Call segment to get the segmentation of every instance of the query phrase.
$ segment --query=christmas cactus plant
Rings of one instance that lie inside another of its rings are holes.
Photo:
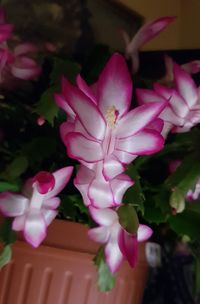
[[[166,55],[166,76],[145,87],[135,87],[135,80],[139,78],[139,51],[143,44],[157,35],[176,19],[172,17],[163,17],[143,26],[131,41],[126,33],[122,31],[125,44],[125,57],[117,52],[106,51],[92,61],[88,60],[81,64],[66,58],[59,50],[50,53],[47,47],[26,42],[18,43],[13,35],[14,26],[7,21],[2,7],[0,13],[0,141],[1,160],[0,169],[0,212],[5,218],[0,231],[1,240],[5,246],[0,257],[0,267],[6,264],[11,256],[11,245],[15,240],[15,232],[22,232],[26,242],[37,248],[48,234],[47,228],[56,217],[84,223],[89,226],[88,237],[102,246],[95,260],[98,266],[102,260],[106,268],[104,272],[111,280],[125,258],[133,268],[137,262],[138,242],[149,239],[155,231],[159,231],[160,224],[164,224],[168,231],[173,230],[179,239],[186,235],[191,242],[199,244],[200,199],[200,150],[199,143],[200,131],[198,125],[200,121],[200,90],[190,74],[199,72],[200,65],[198,60],[180,66]],[[129,70],[126,59],[131,59],[131,69]],[[99,287],[105,290],[113,284]]]

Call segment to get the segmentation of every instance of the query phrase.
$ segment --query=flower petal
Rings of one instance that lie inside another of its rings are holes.
[[[4,215],[9,217],[13,217],[22,215],[26,210],[27,209],[29,204],[29,200],[25,197],[19,194],[17,194],[9,192],[4,192],[0,194],[0,212]]]
[[[198,91],[196,86],[191,76],[186,72],[179,66],[176,64],[174,64],[174,77],[176,84],[176,85],[181,96],[183,97],[187,104],[189,108],[193,107],[197,102],[198,98]]]
[[[107,208],[99,209],[92,206],[90,206],[89,209],[91,215],[94,221],[100,225],[104,226],[108,226],[112,225],[116,220],[117,222],[118,217],[117,213],[113,210],[109,208]]]
[[[69,166],[58,170],[53,173],[52,173],[55,179],[55,185],[53,189],[46,194],[45,195],[45,200],[48,199],[52,198],[62,191],[64,189],[68,182],[72,174],[73,168],[74,167]]]
[[[184,119],[176,115],[174,111],[173,112],[172,107],[168,106],[166,106],[164,110],[162,112],[159,117],[165,121],[163,122],[168,122],[176,126],[182,126],[184,122]]]
[[[67,122],[69,121],[62,123],[60,126],[60,135],[63,142],[64,144],[66,140],[66,135],[69,133],[74,131],[74,123],[72,122]]]
[[[33,59],[26,57],[19,57],[11,67],[11,71],[14,77],[25,80],[30,80],[35,78],[38,77],[41,72],[41,69]]]
[[[45,220],[40,210],[36,210],[32,209],[28,214],[26,218],[24,229],[24,234],[25,240],[29,243],[34,247],[38,247],[44,239],[46,236],[47,231],[46,230],[46,225]]]
[[[162,136],[157,132],[153,130],[148,130],[146,129],[132,136],[125,139],[119,139],[117,142],[116,146],[116,150],[120,150],[136,155],[148,155],[159,151],[163,148],[164,144],[164,140]]]
[[[131,100],[132,92],[132,83],[128,68],[124,59],[122,55],[115,53],[110,59],[103,70],[99,78],[97,88],[97,95],[99,107],[105,118],[106,112],[107,114],[108,109],[114,106],[119,113],[119,117],[126,113],[129,109]]]
[[[117,157],[117,159],[124,164],[130,164],[133,160],[137,158],[138,155],[133,155],[124,151],[116,150],[115,150],[113,154]]]
[[[73,119],[75,119],[75,115],[76,116],[74,112],[67,102],[64,96],[65,95],[55,93],[54,96],[55,101],[58,107],[59,107],[65,111],[69,116],[70,117]]]
[[[103,173],[104,177],[107,181],[111,179],[125,171],[125,168],[123,164],[113,155],[110,155],[104,159],[103,166]]]
[[[101,140],[104,138],[105,131],[106,125],[104,119],[102,115],[95,104],[81,91],[77,88],[73,86],[68,82],[66,84],[67,91],[66,89],[65,95],[66,93],[66,98],[70,106],[76,114],[78,118],[88,133],[94,138]]]
[[[16,231],[20,231],[24,230],[25,220],[26,220],[26,216],[24,213],[23,215],[15,217],[12,223],[12,229]]]
[[[162,119],[158,118],[156,119],[149,124],[147,128],[150,129],[154,130],[160,133],[162,132],[164,125],[164,121]]]
[[[165,99],[160,95],[155,92],[155,91],[147,89],[136,89],[136,92],[137,100],[139,104],[140,105],[141,105],[151,102],[165,102]]]
[[[157,36],[160,32],[164,30],[169,24],[175,20],[175,17],[170,16],[166,16],[158,19],[156,19],[142,26],[133,38],[129,46],[129,53],[132,53],[132,51],[137,50],[138,50],[146,43],[150,40]]]
[[[151,237],[153,232],[151,228],[145,225],[140,224],[137,232],[137,238],[138,242],[142,242],[147,240]]]
[[[196,60],[192,61],[182,65],[181,68],[187,72],[187,73],[191,74],[195,74],[200,72],[200,60]]]
[[[177,91],[173,90],[173,93],[170,99],[169,98],[169,103],[171,106],[175,114],[179,116],[180,117],[185,118],[188,113],[189,113],[189,109],[183,98],[179,95]]]
[[[37,53],[39,50],[38,46],[34,45],[36,44],[28,43],[22,43],[18,45],[17,45],[14,50],[14,55],[16,56],[20,56],[32,53]]]
[[[97,178],[93,180],[89,187],[88,194],[89,197],[93,206],[99,208],[103,208],[112,207],[114,204],[114,199],[110,183],[102,179],[97,179]]]
[[[96,103],[96,98],[92,90],[87,84],[83,78],[82,78],[80,74],[79,74],[76,79],[76,82],[79,89],[88,97],[96,104],[97,102]]]
[[[145,127],[155,119],[159,115],[166,105],[166,103],[164,102],[152,102],[138,107],[131,111],[122,118],[119,122],[117,127],[116,134],[118,138],[125,138],[131,136],[145,128]]]
[[[54,176],[50,172],[44,171],[40,171],[35,175],[33,179],[33,183],[35,183],[38,191],[41,194],[45,194],[53,189],[55,185],[55,180]]]
[[[134,183],[129,176],[128,176],[124,174],[120,174],[110,182],[111,188],[114,195],[114,200],[116,205],[120,205],[122,201],[123,197],[125,193],[128,188],[134,185]]]
[[[48,209],[44,208],[42,208],[42,214],[44,218],[46,225],[49,226],[53,220],[54,220],[58,213],[58,211]]]
[[[108,242],[105,247],[105,251],[106,261],[111,272],[114,273],[118,270],[123,260],[123,256],[119,248],[118,241],[119,227],[118,229],[116,224],[116,231],[112,232]]]
[[[154,89],[156,92],[158,94],[167,100],[169,100],[171,97],[173,93],[173,89],[170,88],[162,85],[159,83],[154,83],[153,85]]]
[[[94,241],[101,243],[103,243],[103,244],[107,242],[109,237],[109,228],[107,227],[99,227],[91,229],[88,232],[89,237]]]
[[[76,159],[80,161],[82,160],[90,163],[97,162],[103,159],[104,155],[103,154],[102,148],[100,143],[94,140],[93,141],[88,139],[80,133],[76,132],[72,132],[72,133],[67,134],[65,143],[67,146],[68,155],[72,158]]]
[[[127,232],[123,229],[122,228],[119,234],[119,238],[118,241],[119,247],[122,253],[127,259],[131,267],[134,267],[137,261],[138,255],[138,242],[137,237],[136,235],[132,235]]]
[[[60,206],[60,198],[56,197],[51,197],[53,198],[45,199],[43,202],[43,207],[51,209],[55,209],[58,208],[59,204]]]

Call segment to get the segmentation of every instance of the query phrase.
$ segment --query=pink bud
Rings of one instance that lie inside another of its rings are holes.
[[[37,123],[40,127],[41,126],[45,123],[45,120],[43,116],[41,116],[37,118]]]

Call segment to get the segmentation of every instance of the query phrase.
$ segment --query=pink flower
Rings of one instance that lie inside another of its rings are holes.
[[[167,105],[164,109],[159,116],[164,122],[164,128],[162,134],[165,138],[168,133],[171,130],[176,133],[181,132],[186,132],[190,130],[193,126],[197,125],[200,121],[200,101],[199,90],[196,86],[191,76],[185,71],[181,67],[174,63],[174,72],[175,88],[171,88],[158,84],[154,84],[154,90],[138,89],[136,91],[137,96],[139,104],[143,104],[150,103],[154,101],[160,102],[167,101]]]
[[[4,216],[14,217],[12,227],[14,231],[23,231],[25,240],[34,247],[38,247],[47,235],[47,227],[53,220],[57,214],[56,208],[60,205],[60,199],[56,195],[66,186],[72,173],[73,167],[65,167],[51,174],[51,173],[43,171],[39,172],[34,178],[30,179],[25,183],[22,194],[18,194],[9,192],[0,193],[0,210]]]
[[[9,81],[9,79],[15,77],[19,79],[27,80],[31,80],[36,78],[40,75],[41,71],[41,69],[34,59],[31,58],[32,54],[36,53],[38,48],[34,45],[29,43],[25,43],[23,44],[19,44],[19,45],[15,47],[13,51],[11,50],[6,46],[5,47],[0,49],[0,73],[1,77],[0,81],[1,83]]]
[[[127,259],[131,267],[134,267],[137,260],[138,250],[138,242],[146,240],[152,235],[152,230],[148,227],[144,225],[140,225],[138,230],[137,235],[130,234],[124,230],[122,226],[119,224],[118,217],[117,213],[113,210],[108,208],[104,209],[97,209],[90,206],[90,211],[93,218],[100,226],[89,230],[89,237],[93,240],[100,243],[105,244],[105,251],[106,261],[108,265],[111,272],[116,272],[121,264],[124,258]]]
[[[95,165],[99,165],[103,172],[104,178],[108,180],[113,178],[124,171],[124,165],[130,163],[139,155],[148,155],[156,152],[163,148],[164,141],[159,132],[145,128],[158,116],[165,106],[165,102],[161,103],[153,103],[141,106],[129,111],[132,93],[132,82],[126,65],[123,57],[118,54],[114,54],[106,65],[99,78],[97,83],[95,92],[85,83],[83,79],[79,76],[77,81],[79,88],[72,86],[69,82],[65,81],[65,87],[64,98],[56,99],[57,103],[70,115],[70,120],[65,123],[61,126],[61,136],[67,148],[69,156],[80,161],[84,165],[93,169]]]
[[[82,165],[81,165],[74,181],[74,184],[81,194],[82,194],[83,200],[86,206],[93,206],[97,208],[103,208],[119,206],[122,202],[122,199],[126,190],[134,184],[130,177],[124,174],[120,174],[111,180],[106,181],[102,173],[102,169],[100,170],[96,169],[92,170]]]
[[[139,51],[143,46],[147,42],[155,37],[166,28],[169,24],[175,20],[175,17],[170,17],[166,16],[168,17],[164,17],[157,19],[153,20],[153,21],[142,26],[132,39],[131,41],[130,38],[126,32],[122,30],[121,33],[125,43],[125,50],[126,56],[127,58],[131,58],[132,64],[132,72],[135,73],[138,71],[139,65]]]
[[[173,59],[170,57],[166,55],[164,56],[165,64],[166,74],[162,80],[162,82],[170,83],[173,82],[174,78],[173,69]],[[181,68],[189,74],[195,74],[200,72],[200,60],[195,60],[181,65]]]
[[[8,23],[6,23],[5,18],[5,13],[3,8],[1,6],[0,9],[0,43],[2,43],[7,40],[11,36],[13,29],[13,25]]]
[[[194,190],[190,189],[187,193],[186,198],[188,201],[198,200],[200,197],[200,179],[199,179],[195,186],[195,189]]]

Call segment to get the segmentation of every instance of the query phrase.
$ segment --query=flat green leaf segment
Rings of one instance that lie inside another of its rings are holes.
[[[6,245],[3,249],[1,253],[0,254],[0,269],[4,266],[10,262],[12,256],[12,252],[11,247],[10,245]]]
[[[94,259],[94,262],[95,264],[98,268],[98,279],[97,284],[100,291],[105,292],[110,290],[114,287],[115,283],[115,278],[111,272],[110,271],[105,261],[104,250],[103,246],[102,248],[101,246],[97,254]]]
[[[138,208],[136,209],[141,212],[143,215],[144,211],[144,202],[145,198],[141,187],[140,181],[140,177],[136,168],[132,163],[131,165],[129,165],[126,171],[126,174],[130,176],[133,180],[134,181],[134,185],[128,189],[124,196],[124,200],[123,198],[124,203],[132,205]]]
[[[137,214],[133,206],[129,205],[123,205],[119,207],[117,211],[119,218],[119,222],[124,229],[129,233],[134,234],[136,234],[139,226],[139,222]]]

